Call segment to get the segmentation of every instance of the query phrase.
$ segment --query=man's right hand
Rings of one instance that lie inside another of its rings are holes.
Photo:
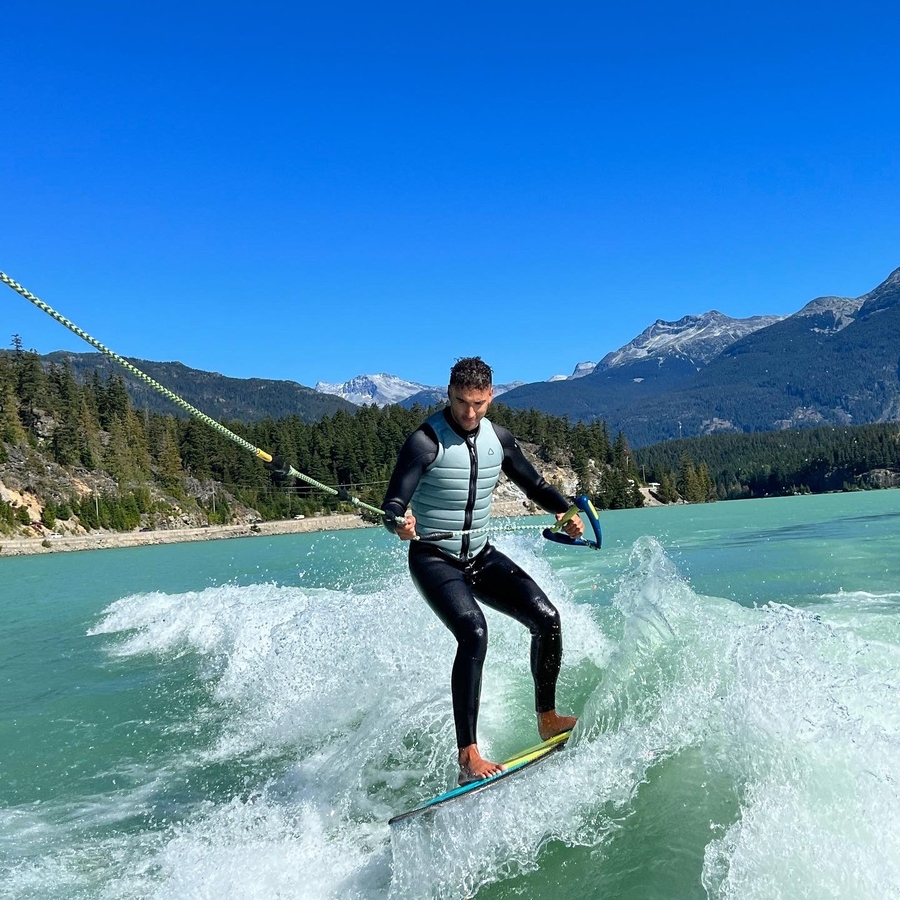
[[[403,541],[407,541],[416,539],[416,519],[410,512],[403,519],[395,518],[395,534]]]

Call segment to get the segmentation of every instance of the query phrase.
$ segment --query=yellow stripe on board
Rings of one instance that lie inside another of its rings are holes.
[[[561,743],[565,742],[571,736],[571,731],[566,731],[547,740],[540,744],[519,753],[501,764],[505,767],[509,767],[520,763],[529,761],[541,755]]]

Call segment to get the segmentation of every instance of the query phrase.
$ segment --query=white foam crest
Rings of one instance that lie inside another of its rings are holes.
[[[14,807],[0,811],[0,859],[18,854],[35,855],[48,852],[60,844],[75,844],[85,828],[100,829],[118,826],[149,808],[159,787],[170,773],[159,769],[150,774],[138,766],[127,776],[136,780],[143,775],[142,784],[109,792],[81,796],[76,800],[46,800],[37,805],[26,807]]]
[[[788,783],[773,780],[749,785],[739,820],[706,848],[702,881],[710,900],[876,900],[897,896],[900,888],[900,866],[898,854],[896,793],[884,797],[869,791],[854,797],[853,777],[828,784],[829,774],[821,773],[814,784],[795,777]]]
[[[559,577],[542,552],[548,544],[542,539],[529,538],[522,534],[498,535],[494,542],[497,548],[521,565],[537,582],[560,612],[563,630],[564,656],[561,690],[565,691],[566,668],[586,662],[598,667],[605,666],[613,645],[598,625],[591,605],[576,602],[571,585]],[[521,659],[521,647],[528,644],[528,632],[508,618],[487,610],[492,626],[488,665],[494,650],[493,631],[498,633],[498,647],[509,648],[516,659]],[[502,643],[507,637],[515,641],[514,647]]]
[[[632,571],[625,577],[614,602],[625,617],[623,638],[585,717],[582,742],[597,745],[619,742],[631,734],[631,750],[618,758],[639,761],[642,753],[663,757],[695,745],[701,749],[709,769],[729,777],[741,801],[740,818],[707,848],[704,883],[714,900],[793,900],[804,897],[881,898],[900,892],[900,788],[894,775],[900,767],[900,713],[896,701],[896,686],[900,681],[900,648],[894,643],[869,641],[849,627],[833,628],[828,609],[822,615],[773,603],[755,610],[693,593],[654,540],[642,539],[634,544]],[[892,598],[874,597],[879,604]]]
[[[874,592],[858,590],[854,591],[841,590],[836,593],[822,595],[823,599],[827,600],[838,606],[851,606],[855,608],[863,607],[874,612],[882,611],[891,613],[896,612],[900,601],[900,592],[891,591],[885,592]]]
[[[78,820],[79,813],[90,815],[92,810],[76,805],[68,806],[45,803],[33,808],[0,811],[0,896],[24,900],[46,900],[50,898],[96,898],[107,896],[105,887],[123,871],[159,848],[162,841],[160,833],[127,834],[121,831],[108,838],[86,835]],[[109,821],[126,819],[128,815],[121,815],[104,817]],[[122,900],[122,893],[112,893],[109,900]]]
[[[716,745],[710,748],[746,789],[740,817],[707,850],[703,881],[714,900],[755,900],[803,897],[882,898],[900,893],[900,787],[895,776],[900,766],[900,716],[895,699],[900,672],[900,648],[871,644],[846,629],[835,629],[814,614],[772,604],[758,613],[764,618],[742,634],[734,655],[735,677],[729,693],[720,703]]]
[[[390,898],[441,900],[473,896],[487,885],[535,871],[540,867],[543,851],[552,842],[600,848],[633,812],[633,800],[649,769],[657,762],[656,756],[635,745],[632,735],[625,733],[589,743],[576,741],[564,751],[497,786],[396,825],[392,830],[394,869]]]
[[[392,580],[390,589],[364,594],[268,585],[224,586],[179,595],[147,594],[128,597],[114,603],[91,634],[126,634],[110,652],[124,656],[151,654],[170,656],[193,652],[216,665],[204,670],[213,681],[212,699],[230,712],[217,753],[226,756],[298,742],[311,749],[355,727],[369,715],[395,722],[404,691],[412,687],[420,704],[428,705],[435,696],[449,691],[442,657],[446,656],[446,630],[420,600],[407,576]]]
[[[662,751],[670,755],[686,747],[701,744],[707,729],[709,709],[731,676],[727,660],[737,633],[750,613],[736,604],[715,598],[701,597],[694,593],[655,540],[644,537],[635,543],[631,557],[631,569],[621,580],[613,604],[622,617],[622,637],[583,715],[579,740],[587,743],[631,733],[638,758],[655,757]]]
[[[83,884],[83,873],[79,870],[78,861],[70,852],[47,857],[20,860],[8,866],[0,866],[0,896],[18,900],[44,900],[48,897],[65,896]]]
[[[837,627],[852,629],[855,633],[872,641],[878,641],[900,646],[900,592],[889,591],[885,592],[847,591],[842,590],[833,594],[827,594],[822,597],[823,603],[815,607],[815,611],[830,623]]]
[[[88,631],[88,635],[127,634],[125,638],[109,651],[115,655],[126,657],[147,654],[175,654],[183,652],[215,653],[226,651],[235,642],[237,630],[243,627],[243,616],[252,606],[267,605],[273,611],[284,605],[288,608],[285,614],[289,615],[298,601],[305,605],[306,599],[274,585],[258,585],[248,588],[232,584],[179,594],[169,594],[158,592],[131,595],[115,602],[108,607],[102,621]]]
[[[163,848],[120,878],[107,885],[103,898],[114,900],[125,898],[164,900],[177,897],[192,900],[271,900],[278,897],[296,900],[370,900],[386,894],[390,876],[386,846],[367,826],[352,826],[305,803],[286,805],[260,797],[248,803],[237,799],[177,829]]]

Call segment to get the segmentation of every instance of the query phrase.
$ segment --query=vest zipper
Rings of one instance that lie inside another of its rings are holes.
[[[478,460],[474,435],[467,435],[466,442],[470,459],[470,474],[468,496],[464,517],[463,530],[469,530],[471,526],[477,494]],[[469,556],[470,535],[466,534],[461,537],[461,559],[467,560]]]

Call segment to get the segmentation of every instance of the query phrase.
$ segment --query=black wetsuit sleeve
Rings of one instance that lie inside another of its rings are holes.
[[[436,459],[438,448],[437,438],[430,426],[423,425],[410,435],[400,450],[394,470],[390,480],[382,508],[385,512],[384,521],[385,526],[391,533],[396,533],[395,517],[403,517],[421,477],[432,462]]]
[[[509,478],[525,492],[528,498],[550,513],[562,513],[567,511],[570,505],[564,496],[538,473],[524,455],[515,438],[506,428],[494,424],[494,429],[500,441],[504,451],[502,470]]]

